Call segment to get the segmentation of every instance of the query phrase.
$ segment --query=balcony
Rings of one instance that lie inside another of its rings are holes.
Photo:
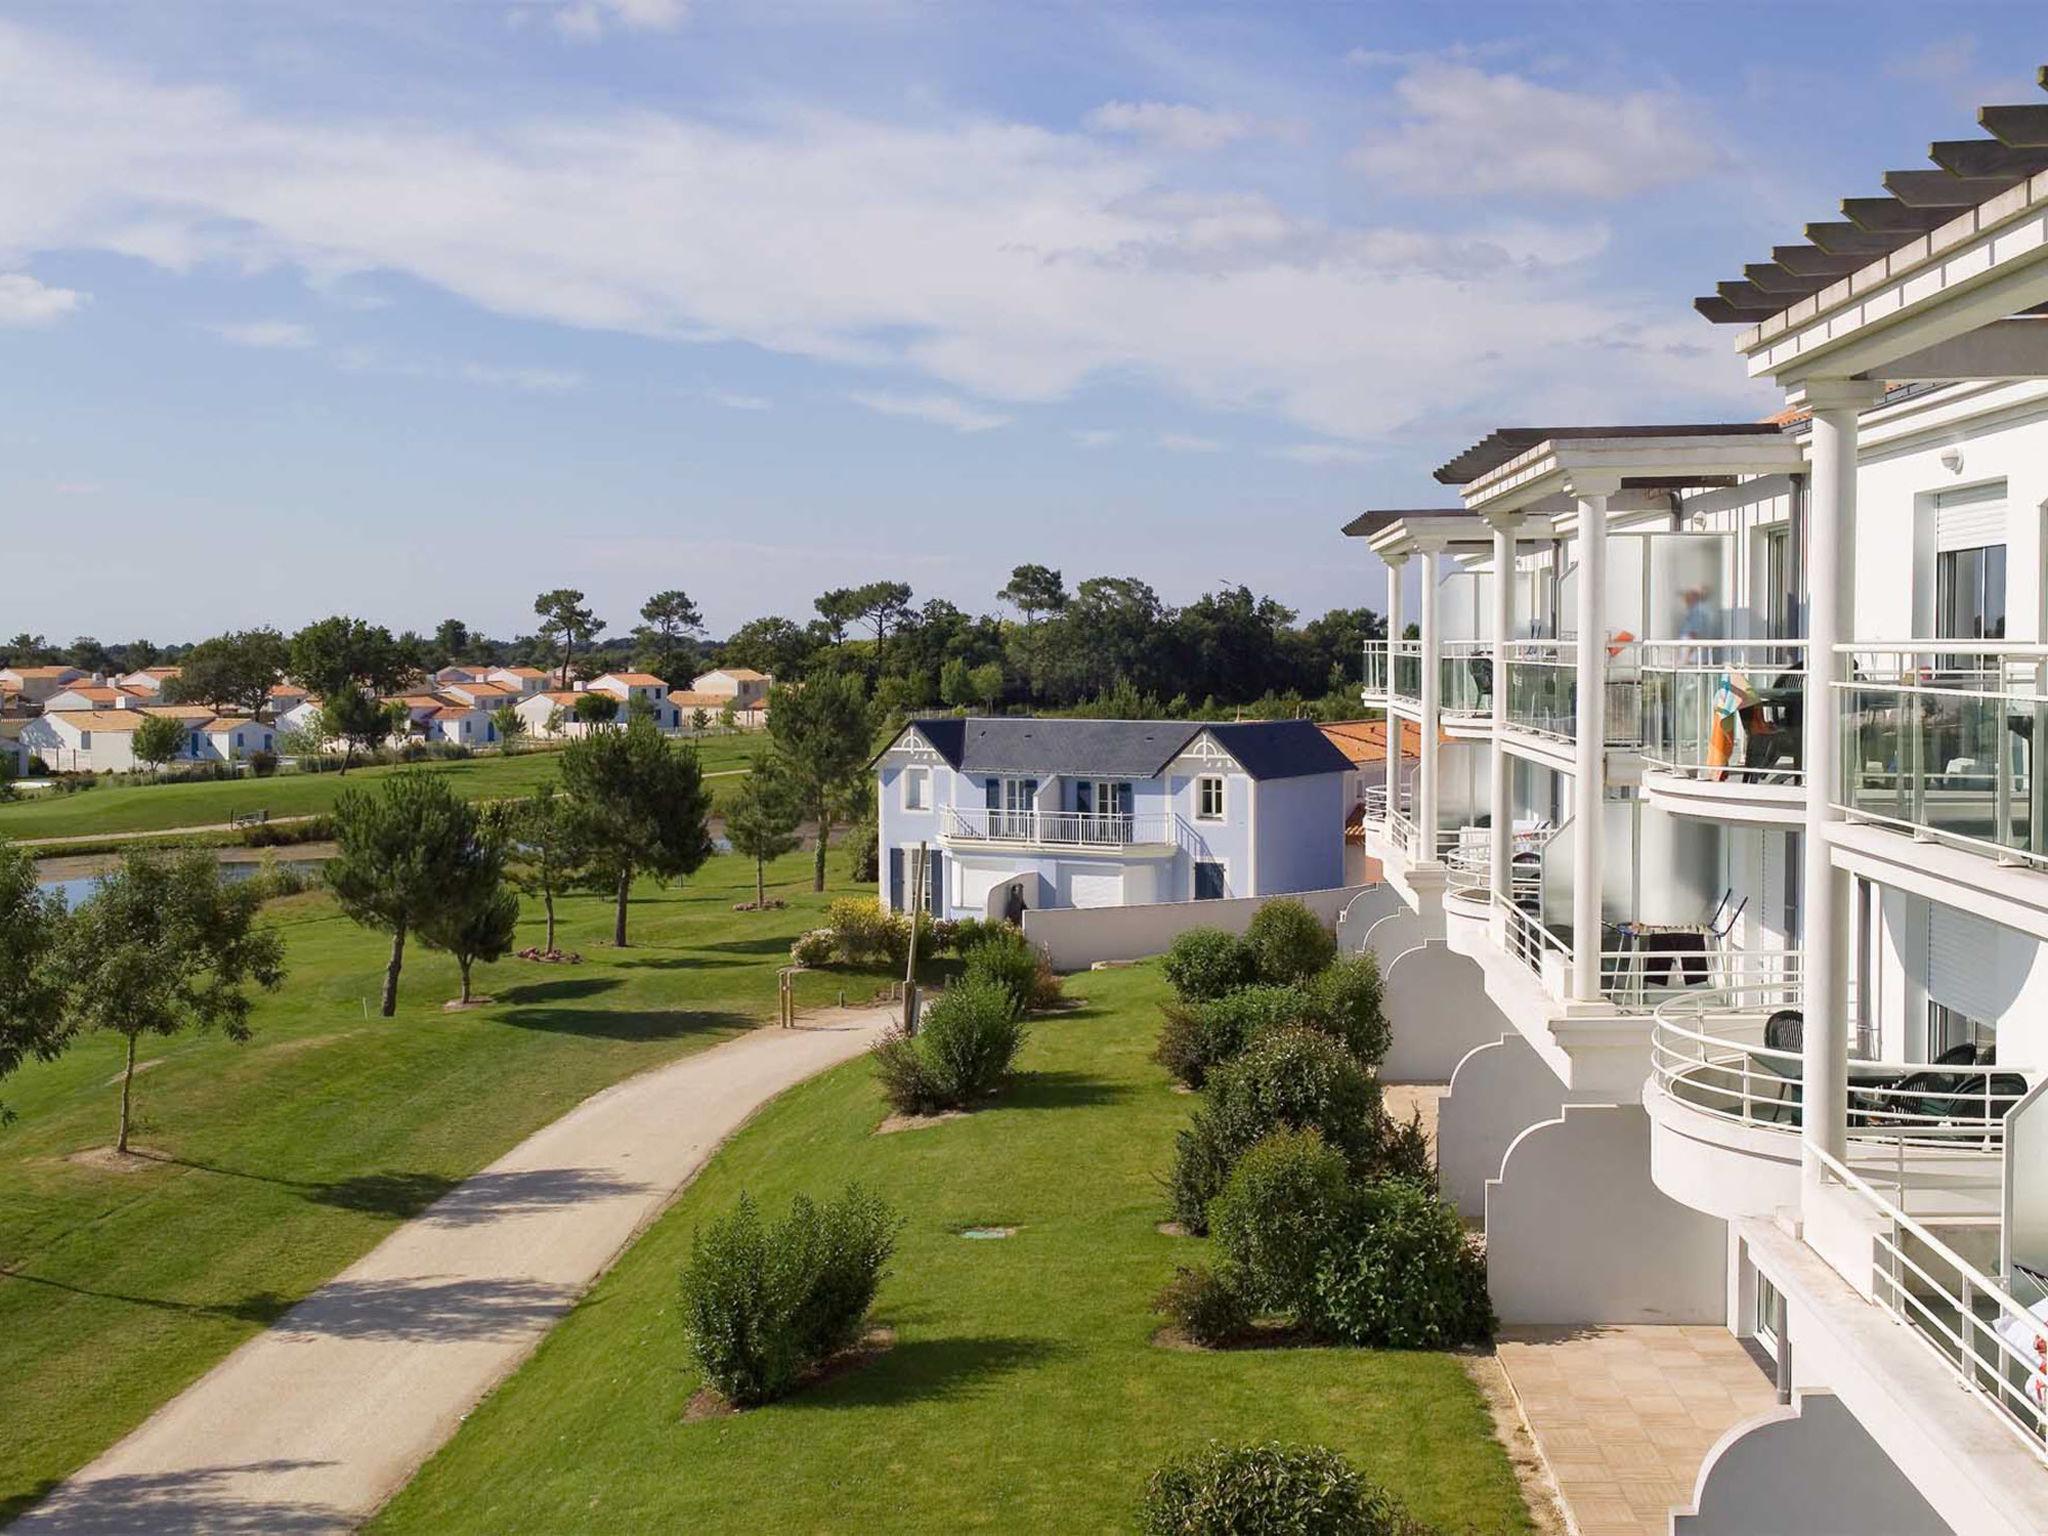
[[[1387,698],[1389,679],[1389,642],[1382,640],[1367,640],[1363,646],[1361,699],[1365,704],[1384,706]]]
[[[954,845],[1025,846],[1041,848],[1110,851],[1136,847],[1177,844],[1181,829],[1179,816],[1164,812],[1121,814],[946,807],[942,811],[941,838]]]
[[[1420,704],[1423,656],[1421,640],[1404,639],[1390,642],[1392,693],[1395,698]]]
[[[1641,647],[1641,736],[1646,792],[1663,809],[1740,820],[1781,821],[1797,817],[1803,803],[1803,740],[1807,671],[1805,642],[1796,640],[1652,642]]]
[[[1841,774],[1834,801],[1848,816],[1989,855],[2001,861],[2048,871],[2048,782],[2038,770],[2048,743],[2048,647],[1983,641],[1921,640],[1891,644],[1840,647],[1835,681],[1842,710]]]
[[[1569,744],[1577,740],[1577,642],[1573,640],[1510,641],[1506,646],[1507,676],[1507,721],[1510,729]],[[1613,641],[1606,647],[1606,746],[1632,748],[1640,744],[1643,686],[1637,641]]]
[[[1440,647],[1439,668],[1439,709],[1445,717],[1486,717],[1491,713],[1494,682],[1494,648],[1491,642],[1464,640],[1444,642]]]

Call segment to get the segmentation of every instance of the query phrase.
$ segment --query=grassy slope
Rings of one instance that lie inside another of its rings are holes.
[[[86,792],[62,796],[27,790],[17,802],[0,806],[0,838],[25,839],[142,832],[223,823],[238,815],[266,809],[273,818],[326,812],[344,786],[372,783],[395,768],[358,768],[347,774],[289,774],[263,779],[124,787],[98,786]],[[556,776],[556,753],[537,751],[423,763],[419,766],[446,775],[458,793],[469,798],[505,798],[519,795]],[[759,737],[709,737],[697,744],[706,773],[743,768],[750,754],[766,745]]]
[[[32,1065],[0,1085],[18,1120],[0,1130],[0,1522],[45,1483],[90,1459],[281,1309],[374,1245],[399,1220],[601,1086],[774,1017],[775,967],[827,898],[807,893],[808,855],[796,854],[771,867],[791,908],[764,914],[733,914],[732,902],[752,896],[751,863],[717,857],[688,885],[642,890],[633,910],[630,950],[608,950],[609,903],[580,897],[565,904],[564,946],[581,948],[585,964],[555,968],[514,961],[479,970],[479,989],[502,999],[498,1007],[454,1016],[440,1010],[456,988],[453,962],[410,945],[395,1020],[377,1019],[374,1000],[388,941],[342,920],[318,894],[286,899],[269,910],[287,935],[291,980],[260,1003],[250,1044],[203,1036],[144,1042],[143,1060],[162,1060],[137,1078],[138,1143],[175,1159],[138,1173],[111,1173],[67,1162],[67,1154],[112,1140],[119,1039],[87,1036],[57,1063]],[[807,976],[801,1002],[826,1003],[841,984],[867,996],[872,980]],[[521,943],[539,940],[539,923],[526,922]]]
[[[1445,1530],[1487,1533],[1528,1529],[1509,1468],[1476,1392],[1451,1356],[1309,1349],[1198,1354],[1156,1348],[1148,1297],[1200,1244],[1159,1235],[1160,1175],[1189,1103],[1147,1058],[1164,984],[1150,968],[1077,977],[1087,1008],[1036,1023],[1024,1062],[1031,1072],[1002,1105],[931,1129],[874,1137],[882,1111],[867,1063],[858,1061],[789,1092],[748,1127],[378,1520],[378,1532],[829,1531],[950,1532],[967,1528],[1069,1532],[1126,1528],[1146,1476],[1165,1455],[1208,1438],[1314,1440],[1338,1446]],[[778,1212],[795,1192],[828,1193],[852,1175],[887,1193],[909,1220],[877,1317],[899,1331],[894,1351],[864,1369],[783,1403],[735,1417],[683,1424],[678,1416],[698,1382],[680,1335],[674,1281],[696,1222],[746,1189]],[[977,1222],[1021,1225],[1008,1241],[964,1241],[957,1229]]]

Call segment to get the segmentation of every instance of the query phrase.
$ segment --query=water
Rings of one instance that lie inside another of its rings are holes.
[[[68,907],[74,908],[90,897],[108,871],[38,881],[38,890],[60,892]],[[224,881],[234,883],[249,879],[266,867],[261,862],[247,860],[223,861],[218,864]],[[315,878],[322,866],[319,860],[280,860],[278,866]]]

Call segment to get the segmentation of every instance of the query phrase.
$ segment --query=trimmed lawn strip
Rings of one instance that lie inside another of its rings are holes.
[[[17,840],[161,831],[226,823],[236,815],[267,811],[273,817],[305,816],[330,810],[342,787],[369,783],[401,769],[395,766],[353,768],[346,776],[334,773],[282,774],[268,778],[121,787],[105,784],[71,795],[29,789],[15,802],[0,806],[0,836]],[[464,798],[509,798],[521,795],[556,776],[556,752],[549,748],[455,760],[429,760],[413,766],[448,775],[453,788]],[[764,736],[757,735],[705,738],[696,743],[706,774],[745,768],[749,756],[768,745]],[[729,780],[712,780],[714,789]]]
[[[398,1017],[383,1021],[374,1010],[389,940],[342,919],[322,894],[285,898],[266,910],[286,934],[289,976],[281,993],[259,997],[249,1044],[201,1035],[143,1041],[136,1142],[168,1160],[128,1173],[80,1165],[73,1155],[112,1141],[120,1040],[84,1036],[58,1062],[30,1065],[0,1086],[19,1119],[0,1130],[0,1521],[106,1447],[281,1311],[375,1245],[399,1222],[601,1087],[774,1018],[777,970],[795,933],[819,921],[825,901],[850,891],[835,853],[832,891],[808,892],[809,854],[795,853],[770,867],[784,910],[734,914],[732,904],[752,897],[752,861],[719,856],[686,884],[637,891],[627,951],[609,949],[610,901],[581,895],[560,903],[562,947],[582,951],[579,966],[507,961],[478,970],[477,987],[498,1004],[452,1015],[440,1008],[458,989],[450,959],[408,944]],[[798,978],[801,1007],[867,999],[879,974],[811,973]],[[539,943],[538,907],[528,906],[518,943]]]
[[[1310,1348],[1199,1353],[1157,1347],[1150,1296],[1207,1244],[1160,1235],[1161,1175],[1190,1103],[1148,1059],[1166,986],[1150,965],[1070,979],[1084,1008],[1032,1020],[1020,1081],[993,1107],[907,1135],[873,1135],[886,1110],[865,1059],[797,1087],[764,1109],[376,1521],[376,1532],[774,1531],[1128,1530],[1145,1480],[1164,1457],[1210,1438],[1311,1440],[1335,1446],[1447,1532],[1526,1532],[1529,1521],[1480,1396],[1453,1355]],[[857,1370],[782,1402],[734,1416],[682,1422],[700,1380],[682,1340],[676,1282],[695,1225],[748,1190],[775,1216],[797,1192],[827,1197],[851,1176],[886,1195],[909,1221],[873,1320],[896,1331],[895,1347]],[[1004,1242],[963,1241],[972,1226],[1015,1226]]]

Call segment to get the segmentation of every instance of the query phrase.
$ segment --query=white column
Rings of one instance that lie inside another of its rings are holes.
[[[1493,687],[1491,703],[1492,735],[1490,786],[1490,887],[1496,902],[1506,904],[1511,900],[1513,847],[1512,840],[1511,763],[1502,746],[1507,724],[1508,642],[1513,634],[1517,518],[1505,515],[1493,521]]]
[[[1836,674],[1835,646],[1853,638],[1854,531],[1858,411],[1880,393],[1874,385],[1850,381],[1808,384],[1804,401],[1812,408],[1810,504],[1808,523],[1809,658],[1804,720],[1805,810],[1801,891],[1805,980],[1803,1040],[1802,1140],[1806,1149],[1842,1158],[1846,1145],[1850,896],[1848,874],[1833,868],[1830,837],[1840,746],[1840,701],[1831,683]],[[1808,1156],[1806,1174],[1815,1176],[1818,1165]]]
[[[1573,793],[1573,999],[1592,1002],[1600,999],[1601,901],[1605,772],[1605,677],[1607,629],[1604,596],[1608,493],[1614,486],[1573,485],[1579,507],[1578,532],[1575,758]]]
[[[1389,818],[1398,810],[1402,767],[1400,719],[1392,708],[1396,665],[1394,651],[1400,639],[1403,626],[1402,574],[1406,557],[1391,557],[1386,560],[1387,577],[1386,627],[1388,639],[1388,704],[1386,714],[1386,801]]]
[[[1418,786],[1415,818],[1420,848],[1411,849],[1411,858],[1429,861],[1438,858],[1439,745],[1441,660],[1438,614],[1441,547],[1433,544],[1421,546],[1420,679],[1420,732]]]

